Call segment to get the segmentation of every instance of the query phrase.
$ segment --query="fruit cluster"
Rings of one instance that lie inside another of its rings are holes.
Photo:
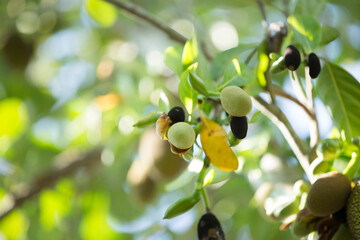
[[[352,188],[351,183],[348,177],[338,172],[329,172],[324,174],[313,183],[308,194],[305,208],[298,213],[296,219],[292,224],[292,233],[298,237],[304,237],[311,233],[316,231],[319,236],[319,239],[331,239],[335,240],[360,239],[360,186],[358,185]]]
[[[227,86],[221,91],[220,98],[222,106],[226,112],[230,115],[231,118],[230,123],[230,127],[233,134],[237,139],[243,139],[247,136],[248,125],[246,115],[249,114],[252,108],[252,102],[250,97],[242,88],[235,86]]]

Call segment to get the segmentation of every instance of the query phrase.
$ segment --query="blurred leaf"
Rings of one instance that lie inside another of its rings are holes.
[[[183,69],[187,69],[191,64],[195,63],[199,53],[197,41],[197,39],[195,35],[189,40],[188,40],[184,46],[184,48],[182,54],[182,63]]]
[[[69,197],[58,192],[50,190],[46,190],[41,193],[40,198],[40,218],[42,225],[49,229],[57,228],[65,216],[69,213],[70,208],[69,207]]]
[[[25,216],[22,212],[18,210],[15,210],[12,212],[1,221],[0,226],[0,230],[1,232],[7,239],[12,240],[22,239],[26,239],[26,234],[28,227],[28,222]]]
[[[194,73],[190,72],[189,73],[188,78],[189,84],[190,82],[191,87],[199,93],[205,96],[208,96],[208,92],[204,83],[202,79]]]
[[[220,77],[224,72],[230,62],[235,58],[237,59],[239,55],[245,51],[255,47],[257,45],[255,44],[239,44],[239,46],[230,49],[219,53],[216,55],[211,64],[211,75],[214,80],[216,80],[220,78]]]
[[[228,144],[228,136],[226,132],[220,125],[213,121],[202,116],[201,115],[202,126],[201,124],[200,137],[202,146],[206,155],[214,166],[222,170],[227,171],[232,171],[238,169],[238,160],[234,153]]]
[[[260,85],[260,86],[264,87],[268,84],[267,83],[265,75],[267,70],[269,66],[270,61],[269,58],[265,52],[259,50],[258,57],[258,61],[257,75],[258,81]]]
[[[169,100],[167,96],[164,91],[161,91],[159,100],[158,104],[159,108],[160,111],[165,112],[167,113],[170,109],[170,105]]]
[[[189,114],[191,114],[193,110],[193,109],[197,103],[197,96],[196,92],[192,89],[188,80],[189,70],[185,70],[182,74],[180,78],[180,82],[178,88],[178,90],[179,96]]]
[[[224,73],[223,80],[217,88],[217,90],[221,90],[223,88],[228,85],[243,86],[254,80],[255,80],[256,77],[253,69],[242,62],[239,62],[236,58],[232,59],[231,64],[229,64]]]
[[[339,37],[340,36],[340,32],[335,28],[326,25],[321,27],[321,40],[320,45],[325,45],[333,41]]]
[[[255,112],[252,116],[252,117],[248,123],[255,123],[259,121],[260,121],[260,120],[263,116],[260,111]]]
[[[86,0],[85,5],[85,7],[88,13],[92,18],[94,20],[100,25],[104,27],[108,27],[112,26],[115,22],[117,18],[117,12],[115,7],[109,3],[106,2],[101,0]]]
[[[133,125],[133,127],[145,128],[150,126],[156,123],[156,122],[161,115],[163,113],[160,111],[154,111],[144,115],[140,120]]]
[[[201,193],[197,191],[189,197],[184,198],[177,201],[167,209],[165,214],[164,219],[169,219],[175,217],[184,213],[188,211],[195,206],[196,202],[197,204],[201,198],[200,194]]]
[[[288,21],[290,28],[291,28],[295,35],[294,35],[297,40],[302,46],[307,54],[308,53],[315,51],[319,44],[321,39],[321,31],[320,27],[318,23],[313,17],[305,15],[296,15],[288,17]]]
[[[208,185],[213,181],[215,173],[214,169],[209,169],[211,170],[207,172],[204,178],[203,185],[203,186],[207,186]]]
[[[9,98],[0,102],[0,137],[7,135],[12,138],[14,138],[22,132],[25,128],[27,124],[28,120],[28,114],[25,106],[20,99],[13,98]]]
[[[360,93],[360,84],[354,77],[341,67],[330,62],[326,61],[318,80],[316,86],[318,94],[330,113],[337,127],[345,132],[346,139],[350,141],[352,137],[360,135],[360,103],[359,99]]]
[[[167,48],[164,54],[164,61],[166,65],[167,66],[174,71],[176,75],[180,77],[182,72],[183,72],[182,63],[182,58],[183,46],[179,45],[175,45],[177,46],[172,46]]]

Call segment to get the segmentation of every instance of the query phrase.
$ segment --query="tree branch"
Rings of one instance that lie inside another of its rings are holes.
[[[310,171],[309,150],[307,146],[303,140],[301,140],[295,132],[288,120],[281,110],[274,104],[270,104],[265,101],[260,97],[251,98],[254,102],[256,107],[276,125],[279,129],[287,141],[305,172],[311,183],[313,180],[313,175],[311,171]]]
[[[58,168],[46,173],[39,177],[35,179],[31,185],[25,190],[19,195],[13,194],[7,197],[4,197],[1,205],[0,219],[2,219],[13,211],[27,201],[31,199],[38,194],[43,190],[52,186],[58,181],[63,178],[69,176],[73,174],[81,168],[88,168],[100,161],[102,148],[97,148],[93,150],[80,156],[72,156],[73,159],[64,159],[64,161],[70,162],[65,166]]]
[[[149,23],[163,32],[168,35],[169,38],[174,40],[182,44],[186,43],[187,39],[179,33],[171,28],[165,24],[164,24],[154,16],[149,13],[138,6],[129,2],[125,2],[114,0],[103,0],[117,7],[118,8],[126,11]]]
[[[266,15],[265,6],[263,1],[261,0],[256,0],[258,4],[260,10],[263,18],[264,26],[264,27],[266,31],[269,26],[269,22]]]

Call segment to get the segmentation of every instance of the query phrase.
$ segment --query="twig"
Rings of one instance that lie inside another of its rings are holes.
[[[114,0],[103,0],[105,1],[112,4],[117,7],[117,8],[122,9],[136,16],[141,19],[142,19],[151,24],[155,27],[159,29],[166,34],[172,39],[182,44],[186,43],[187,39],[179,33],[171,28],[165,24],[164,24],[154,16],[152,15],[148,12],[142,9],[138,6],[129,2],[125,2]]]
[[[256,0],[258,4],[260,10],[263,18],[264,26],[264,27],[266,31],[269,26],[270,25],[266,15],[265,8],[265,6],[262,0]]]
[[[84,167],[88,168],[89,167],[100,161],[101,153],[101,149],[97,148],[93,150],[72,160],[69,164],[61,168],[46,173],[33,181],[33,183],[24,191],[19,195],[12,194],[12,199],[8,202],[2,206],[4,208],[0,214],[0,219],[2,219],[9,214],[14,210],[19,207],[25,202],[31,199],[39,193],[44,189],[52,186],[59,180],[65,177],[67,177],[73,174],[81,168]]]
[[[309,150],[307,146],[303,140],[301,140],[295,132],[288,120],[281,110],[274,104],[270,104],[265,101],[260,97],[256,97],[252,99],[256,107],[276,125],[279,129],[293,151],[303,169],[308,177],[310,182],[313,182],[313,175],[310,169]]]
[[[246,59],[244,63],[246,64],[244,65],[248,65],[250,62],[252,58],[258,50],[258,48],[254,48],[251,52]]]
[[[289,71],[290,78],[296,95],[300,102],[306,106],[307,106],[307,98],[305,94],[301,83],[296,71]]]
[[[310,119],[311,118],[313,117],[312,114],[309,109],[296,98],[292,96],[286,92],[282,90],[283,89],[275,85],[272,85],[272,90],[275,95],[283,97],[295,103],[303,109]]]

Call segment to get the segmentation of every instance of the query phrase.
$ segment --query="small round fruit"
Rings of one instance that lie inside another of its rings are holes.
[[[300,54],[298,50],[295,46],[291,45],[290,45],[285,49],[284,56],[284,61],[285,65],[289,70],[294,71],[298,68],[301,62],[301,59]]]
[[[198,238],[199,240],[210,239],[218,239],[225,240],[224,232],[223,231],[220,223],[216,217],[210,212],[208,212],[203,215],[199,221],[197,228],[198,234]]]
[[[169,116],[172,122],[172,123],[183,122],[185,121],[185,113],[182,107],[173,107],[168,113],[167,115]]]
[[[326,216],[330,215],[340,210],[346,203],[348,197],[351,191],[351,185],[349,179],[344,175],[338,172],[328,172],[330,173],[323,174],[311,187],[307,198],[306,205],[312,214],[319,217]]]
[[[347,223],[350,230],[355,240],[356,239],[360,239],[360,187],[359,183],[352,189],[352,193],[351,193],[347,203],[347,213],[346,211],[347,217]]]
[[[220,96],[221,103],[223,107],[228,114],[232,116],[238,117],[242,117],[246,115],[251,112],[252,106],[252,102],[250,97],[244,90],[239,87],[235,86],[227,86],[221,91]]]
[[[179,122],[177,123],[176,123],[170,127],[167,134],[169,142],[174,146],[179,149],[189,149],[194,144],[196,135],[194,129],[187,123],[183,122]]]
[[[231,130],[234,136],[238,139],[243,139],[246,137],[248,128],[248,125],[246,116],[242,116],[244,117],[232,117],[230,124]]]
[[[319,60],[318,56],[314,53],[310,53],[308,56],[309,74],[311,78],[316,78],[319,74],[321,70],[320,60]]]

